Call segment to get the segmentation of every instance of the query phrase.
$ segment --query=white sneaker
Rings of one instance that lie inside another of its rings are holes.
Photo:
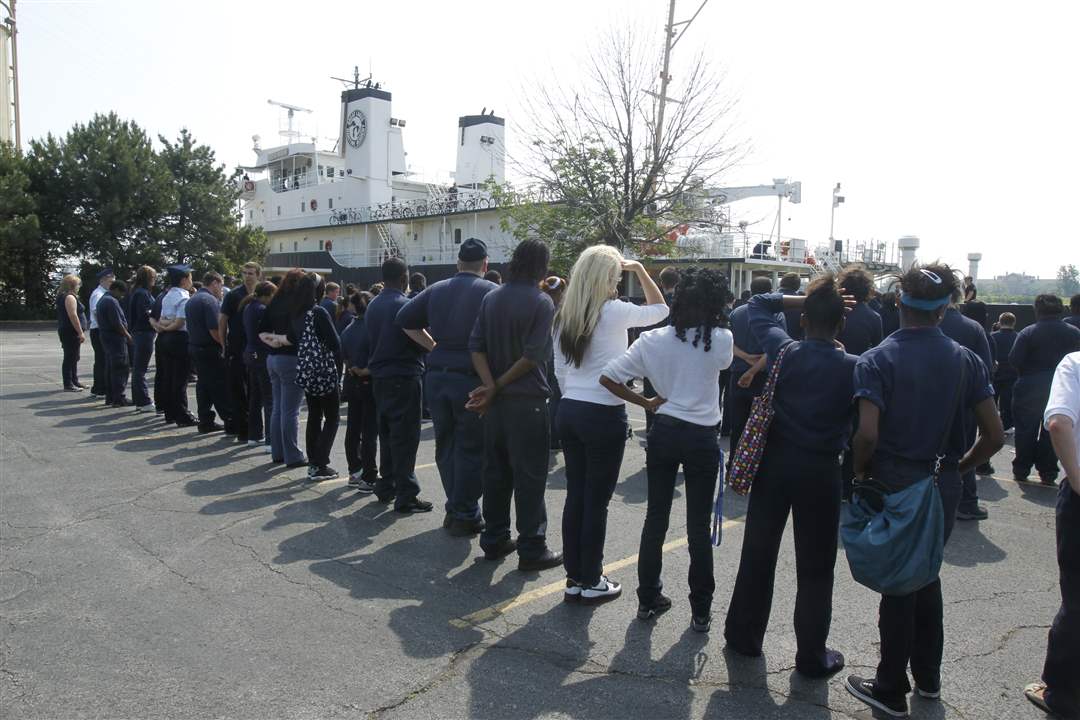
[[[1015,433],[1015,428],[1009,428],[1005,430],[1004,431],[1004,435],[1009,436],[1014,435]]]
[[[272,446],[270,445],[265,445],[264,448],[264,452],[267,454],[272,454]]]
[[[584,604],[597,604],[617,598],[621,593],[621,584],[610,580],[606,576],[602,576],[598,584],[592,587],[583,587],[581,591],[581,602]]]
[[[151,413],[155,412],[154,404],[147,404],[142,406],[138,406],[135,408],[135,412],[144,413],[144,412]]]
[[[259,440],[253,440],[249,439],[246,444],[253,447],[263,445],[265,441]],[[265,446],[268,447],[270,446]]]

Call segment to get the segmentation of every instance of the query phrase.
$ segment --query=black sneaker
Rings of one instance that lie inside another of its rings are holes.
[[[321,466],[316,468],[314,474],[309,475],[309,479],[316,482],[323,481],[332,480],[338,477],[339,473],[331,467],[327,466]]]
[[[941,697],[940,687],[932,688],[925,688],[921,687],[916,684],[915,692],[921,697],[926,699],[937,700]]]
[[[875,680],[870,680],[854,675],[850,675],[844,680],[844,685],[848,692],[857,699],[872,707],[876,708],[893,717],[907,717],[909,714],[907,701],[905,697],[893,698],[886,698],[878,693]]]
[[[471,537],[476,535],[484,530],[485,524],[482,519],[456,519],[451,519],[450,525],[447,528],[449,535],[456,537]]]
[[[414,498],[394,508],[396,512],[403,514],[415,514],[424,513],[432,511],[433,507],[432,503],[415,498]]]
[[[358,472],[349,475],[348,486],[356,490],[361,494],[370,494],[374,492],[375,488],[374,484],[363,479],[362,475]]]
[[[1040,475],[1040,484],[1047,486],[1057,486],[1057,476]]]
[[[621,595],[622,588],[620,583],[612,581],[605,576],[601,576],[600,581],[595,585],[591,587],[583,587],[581,590],[581,603],[587,605],[594,605],[603,603],[615,599]]]
[[[639,603],[637,614],[638,619],[643,620],[648,620],[656,617],[670,610],[672,606],[672,602],[669,597],[659,594],[654,602],[650,604]]]
[[[700,633],[707,633],[710,631],[712,618],[711,613],[703,616],[692,616],[691,621],[691,629]]]
[[[974,520],[984,520],[988,518],[988,512],[984,506],[979,505],[972,510],[958,510],[956,514],[956,519],[965,521]]]
[[[989,462],[979,465],[975,470],[976,474],[982,476],[990,476],[994,474],[995,470],[993,466]]]
[[[829,677],[840,671],[845,666],[845,658],[841,652],[826,648],[825,655],[825,663],[822,665],[802,665],[796,660],[796,670],[801,674],[813,678],[824,678]]]
[[[534,571],[540,571],[557,567],[563,564],[563,559],[562,553],[556,553],[547,548],[543,554],[535,558],[527,559],[523,558],[519,560],[518,570],[527,572]]]
[[[215,432],[223,430],[224,426],[220,424],[215,422],[215,423],[204,424],[200,424],[197,431],[201,434],[206,434]]]
[[[308,464],[306,460],[296,461],[298,462],[287,463],[286,468],[290,469],[294,469],[307,466]]]
[[[484,556],[486,560],[492,561],[496,561],[517,551],[517,542],[510,538],[505,538],[495,547],[484,549]]]

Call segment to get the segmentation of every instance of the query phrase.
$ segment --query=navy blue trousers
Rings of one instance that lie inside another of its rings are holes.
[[[435,458],[446,497],[445,511],[454,519],[476,520],[481,517],[479,502],[481,496],[484,449],[484,423],[478,414],[465,409],[469,393],[481,384],[476,374],[456,372],[432,367],[426,371],[424,393],[433,424],[435,436]]]

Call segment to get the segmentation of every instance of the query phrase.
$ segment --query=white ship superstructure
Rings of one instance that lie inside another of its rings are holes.
[[[274,102],[290,112],[286,144],[264,149],[255,144],[256,162],[246,167],[241,197],[244,223],[263,227],[269,239],[268,269],[276,272],[299,266],[327,273],[338,280],[369,284],[378,279],[379,267],[385,258],[398,255],[433,281],[453,274],[459,244],[470,236],[486,241],[493,267],[508,261],[517,239],[503,229],[489,183],[505,183],[505,119],[485,110],[459,117],[456,132],[456,165],[451,183],[424,182],[409,173],[403,135],[407,120],[393,116],[390,92],[377,84],[355,80],[341,95],[338,141],[332,151],[318,149],[314,140],[302,143],[292,124],[293,113],[305,109]],[[779,204],[801,201],[801,183],[778,179],[770,185],[727,188],[699,188],[699,201],[714,206],[716,221],[700,227],[683,226],[671,234],[680,251],[671,258],[651,258],[658,263],[705,262],[728,270],[735,293],[747,288],[753,276],[794,271],[804,275],[837,270],[848,261],[861,262],[875,269],[896,267],[895,249],[881,242],[851,247],[831,243],[811,248],[805,240],[780,236],[779,211],[774,234],[764,235],[728,222],[727,203],[751,197],[777,197]]]

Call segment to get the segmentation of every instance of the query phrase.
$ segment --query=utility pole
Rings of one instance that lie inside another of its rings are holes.
[[[659,161],[660,155],[666,103],[670,100],[674,102],[678,102],[667,97],[667,92],[671,78],[669,73],[671,52],[689,27],[704,7],[708,0],[704,0],[692,17],[688,20],[677,23],[674,21],[676,0],[670,0],[667,23],[664,28],[664,48],[658,100],[657,119],[654,138],[654,163]],[[678,26],[682,27],[681,31],[675,32]]]
[[[8,12],[6,23],[9,27],[9,35],[11,40],[12,54],[12,82],[14,115],[15,149],[21,148],[21,134],[18,67],[16,15],[16,0],[0,0],[0,7],[4,7]],[[1,62],[7,62],[7,58],[0,58]]]

